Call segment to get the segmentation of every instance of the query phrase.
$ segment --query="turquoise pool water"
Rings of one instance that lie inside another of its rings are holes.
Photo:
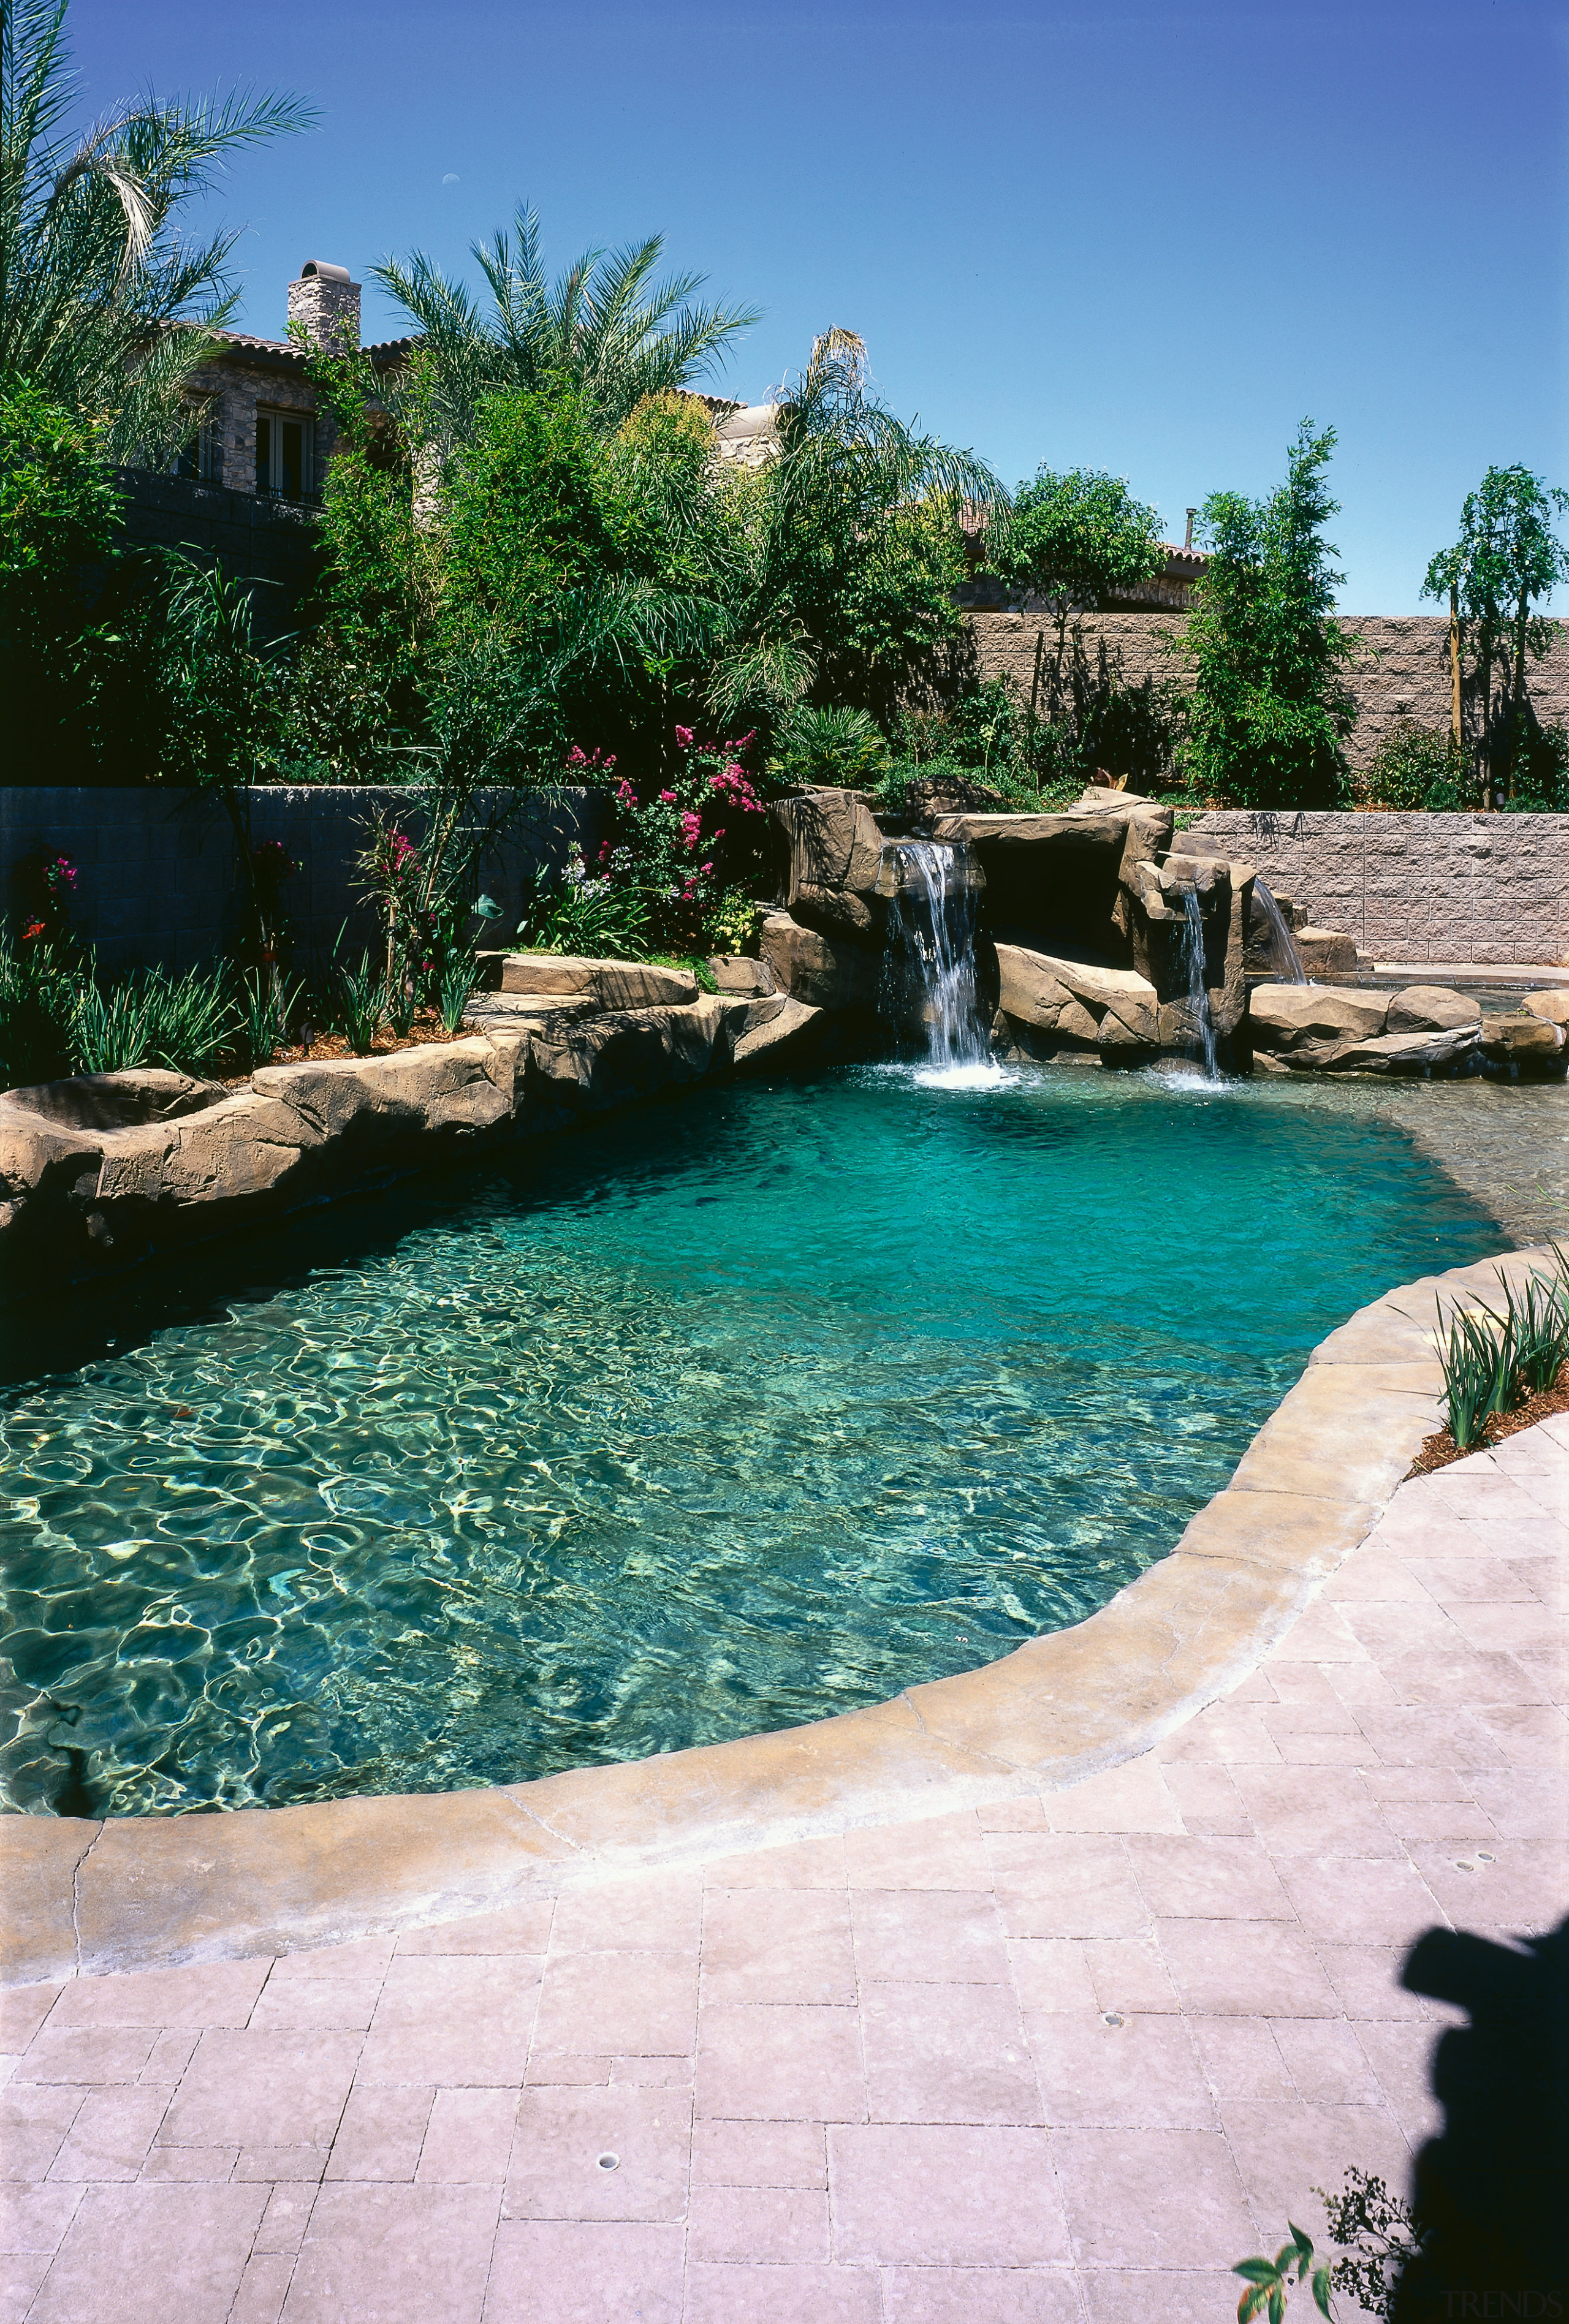
[[[1003,1655],[1031,1634],[1081,1619],[1177,1541],[1329,1327],[1394,1282],[1478,1257],[1504,1240],[1484,1209],[1375,1107],[1299,1086],[1036,1070],[980,1090],[930,1087],[902,1068],[858,1067],[795,1082],[717,1086],[472,1173],[316,1213],[93,1296],[50,1342],[46,1318],[12,1314],[0,1409],[0,1503],[6,1586],[0,1671],[0,1795],[11,1808],[116,1814],[515,1780],[818,1719]]]

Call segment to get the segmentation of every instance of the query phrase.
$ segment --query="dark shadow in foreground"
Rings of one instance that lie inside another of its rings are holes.
[[[1508,1945],[1464,1932],[1432,1929],[1414,1945],[1402,1971],[1407,1990],[1464,2007],[1471,2024],[1445,2031],[1437,2043],[1432,2068],[1433,2090],[1444,2108],[1444,2129],[1422,2147],[1416,2163],[1414,2212],[1421,2249],[1404,2268],[1390,2310],[1393,2324],[1467,2324],[1467,2319],[1527,2319],[1541,2324],[1569,2316],[1569,1919],[1546,1935]]]

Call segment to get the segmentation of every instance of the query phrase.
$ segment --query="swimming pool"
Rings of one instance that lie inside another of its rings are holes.
[[[945,1087],[907,1068],[863,1066],[704,1089],[487,1167],[316,1212],[94,1295],[69,1318],[11,1317],[0,1419],[5,1607],[0,1653],[0,1800],[23,1812],[165,1812],[507,1781],[812,1720],[1000,1656],[1036,1632],[1080,1620],[1176,1543],[1328,1329],[1393,1283],[1479,1257],[1509,1238],[1386,1109],[1317,1087],[1048,1067]]]

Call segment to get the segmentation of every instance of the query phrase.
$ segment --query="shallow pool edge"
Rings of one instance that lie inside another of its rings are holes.
[[[1553,1257],[1541,1244],[1401,1285],[1355,1313],[1315,1347],[1302,1375],[1254,1438],[1225,1489],[1195,1515],[1176,1547],[1080,1625],[1045,1635],[979,1670],[909,1688],[891,1702],[811,1725],[510,1785],[203,1814],[88,1821],[21,1815],[0,1816],[0,1985],[321,1946],[491,1910],[632,1869],[707,1858],[1061,1788],[1140,1754],[1251,1673],[1374,1525],[1438,1417],[1441,1375],[1433,1337],[1436,1299],[1497,1298],[1500,1268],[1510,1281]]]

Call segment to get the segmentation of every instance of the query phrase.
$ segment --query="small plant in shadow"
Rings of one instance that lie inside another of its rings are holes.
[[[1332,2319],[1330,2298],[1332,2271],[1328,2263],[1315,2264],[1314,2245],[1303,2230],[1288,2220],[1291,2241],[1282,2246],[1273,2261],[1260,2255],[1236,2263],[1232,2272],[1244,2278],[1247,2285],[1237,2310],[1239,2324],[1250,2324],[1262,2313],[1267,2313],[1268,2324],[1283,2324],[1290,2286],[1308,2282],[1315,2305],[1325,2319]]]
[[[355,1056],[368,1055],[385,1014],[384,969],[380,962],[373,963],[368,952],[363,954],[357,968],[340,963],[334,965],[331,991],[333,1028],[340,1032]]]
[[[1400,2197],[1390,2194],[1384,2180],[1353,2166],[1346,2169],[1344,2190],[1334,2196],[1320,2186],[1314,2189],[1324,2203],[1330,2236],[1343,2250],[1333,2267],[1333,2285],[1372,2317],[1391,2319],[1401,2277],[1411,2258],[1420,2251],[1423,2243],[1411,2209]]]
[[[438,994],[438,1010],[445,1031],[455,1036],[461,1031],[468,1003],[479,980],[478,964],[474,948],[454,946],[448,953],[441,967]]]

